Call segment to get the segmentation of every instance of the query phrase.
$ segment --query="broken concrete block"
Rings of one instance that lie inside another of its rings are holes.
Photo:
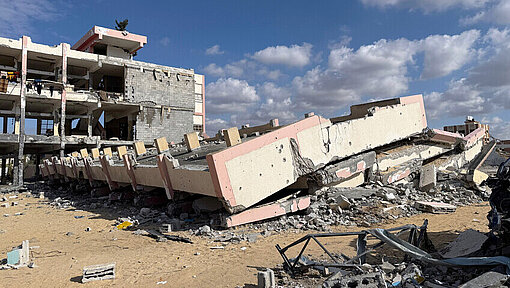
[[[451,213],[456,211],[456,206],[449,204],[445,203],[435,202],[417,201],[415,204],[416,209],[427,212],[437,214],[444,214]]]
[[[92,158],[94,159],[98,159],[100,155],[99,149],[97,148],[93,148],[92,150],[91,148]]]
[[[234,146],[239,144],[241,143],[241,139],[237,127],[232,127],[226,130],[225,131],[225,140],[228,148],[229,147]]]
[[[84,148],[80,150],[80,155],[81,153],[82,158],[87,158],[89,155],[87,149]]]
[[[123,155],[127,154],[127,150],[126,146],[119,146],[116,148],[118,155],[119,156],[117,157],[122,158]]]
[[[83,272],[82,283],[98,280],[114,279],[115,277],[115,263],[112,263],[108,264],[101,264],[88,266],[83,268]]]
[[[162,225],[159,230],[160,230],[161,233],[167,233],[172,232],[176,230],[177,229],[173,228],[171,223],[165,223],[167,224],[162,224]]]
[[[333,184],[337,184],[347,180],[349,180],[374,165],[376,158],[376,153],[373,151],[366,153],[352,157],[334,164],[328,165],[314,173],[314,176],[317,180],[319,186],[325,186]]]
[[[276,287],[276,283],[275,278],[274,271],[270,269],[265,270],[267,271],[259,271],[257,275],[258,283],[257,287],[260,288],[272,288]]]
[[[329,205],[331,208],[335,208],[339,207],[344,210],[349,209],[351,205],[350,200],[349,202],[348,198],[343,195],[339,195],[332,199],[334,199],[334,202]]]
[[[481,185],[483,181],[487,180],[489,176],[489,175],[477,169],[475,169],[472,173],[472,175],[468,175],[468,180],[471,181],[477,185]]]
[[[169,150],[168,141],[167,143],[166,137],[161,137],[154,140],[155,144],[155,145],[157,149],[158,154]]]
[[[430,165],[426,165],[422,167],[420,172],[419,189],[422,191],[428,191],[436,186],[437,182],[437,170],[435,165],[431,164]]]
[[[200,142],[199,144],[198,136],[196,132],[192,132],[184,135],[185,142],[188,149],[188,151],[192,151],[200,147]]]
[[[147,152],[145,146],[144,142],[140,141],[136,142],[135,141],[134,145],[136,156],[139,156],[145,154]]]
[[[468,229],[460,234],[454,241],[449,243],[447,247],[446,247],[440,251],[441,256],[445,258],[454,258],[459,257],[466,256],[474,252],[479,250],[483,244],[488,238],[486,235],[478,231],[472,229]]]
[[[226,217],[222,219],[222,225],[226,227],[233,227],[239,225],[271,218],[283,215],[289,213],[294,212],[308,208],[310,205],[310,196],[304,196],[299,198],[291,199],[286,199],[269,203],[255,207],[249,209],[239,213],[232,215]]]
[[[497,287],[503,287],[506,282],[510,276],[505,274],[494,271],[489,271],[459,286],[459,288],[474,288]]]
[[[104,148],[103,151],[103,155],[109,155],[107,156],[111,157],[113,156],[112,151],[110,147],[106,147],[108,148]]]

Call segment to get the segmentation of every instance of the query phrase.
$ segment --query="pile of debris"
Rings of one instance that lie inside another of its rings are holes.
[[[201,196],[209,199],[202,202],[215,202],[223,207],[224,212],[219,220],[225,228],[259,221],[307,209],[310,205],[310,192],[323,187],[355,187],[370,183],[381,183],[385,186],[410,183],[419,190],[427,192],[436,186],[438,171],[456,171],[473,162],[482,163],[495,145],[494,141],[487,142],[484,128],[476,129],[467,136],[428,128],[422,95],[415,95],[351,106],[351,115],[327,119],[308,112],[304,119],[281,127],[275,118],[267,124],[254,127],[232,128],[220,131],[215,137],[200,140],[195,132],[186,134],[182,143],[168,143],[164,137],[155,139],[153,148],[146,148],[145,143],[135,142],[132,149],[120,145],[115,152],[109,147],[102,149],[83,149],[62,157],[47,158],[39,167],[43,175],[56,183],[74,186],[88,185],[91,192],[106,195],[110,191],[114,194],[125,188],[131,188],[133,193],[145,193],[163,188],[167,198],[176,203],[192,195],[192,201]],[[462,175],[478,185],[485,177],[475,164]],[[390,192],[384,194],[391,202],[393,198]]]
[[[470,229],[459,234],[455,240],[438,252],[427,235],[427,221],[420,227],[409,225],[386,230],[377,228],[356,232],[309,234],[284,247],[276,246],[284,261],[283,266],[277,267],[278,283],[283,286],[304,287],[312,285],[326,287],[507,287],[510,276],[510,210],[508,205],[510,198],[510,158],[499,166],[496,177],[488,178],[486,189],[491,189],[490,202],[492,208],[488,215],[490,232],[486,234]],[[328,239],[330,243],[335,243],[331,238],[350,237],[355,241],[356,253],[353,257],[346,256],[344,251],[333,252],[326,249],[327,244],[321,243],[322,239]],[[326,256],[311,260],[307,250],[310,242],[316,242]],[[291,258],[287,255],[289,250],[303,244],[296,257]],[[380,241],[369,247],[368,243],[372,240]]]

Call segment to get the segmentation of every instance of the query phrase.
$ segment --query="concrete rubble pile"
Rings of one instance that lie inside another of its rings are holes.
[[[455,208],[444,204],[461,205],[478,202],[487,198],[491,191],[480,185],[487,177],[479,168],[494,148],[495,143],[485,141],[485,131],[480,128],[465,136],[458,134],[428,128],[422,96],[416,95],[351,106],[351,115],[328,119],[309,113],[302,120],[281,127],[276,118],[264,125],[254,127],[232,128],[220,131],[214,138],[199,139],[196,133],[185,134],[183,143],[169,143],[163,138],[154,139],[154,148],[147,148],[143,142],[134,143],[133,149],[120,145],[114,152],[109,148],[76,151],[64,157],[54,157],[44,160],[40,167],[42,174],[52,182],[88,191],[94,196],[112,199],[138,199],[142,196],[164,190],[167,199],[149,198],[147,206],[169,200],[168,217],[182,219],[208,217],[208,224],[231,227],[281,216],[276,222],[282,224],[268,227],[277,230],[289,224],[296,228],[325,230],[330,225],[368,225],[388,219],[415,214],[421,209],[450,211]],[[283,216],[298,211],[309,215]],[[381,210],[376,213],[369,207],[377,207]],[[431,203],[415,203],[423,200]]]
[[[491,189],[492,193],[489,201],[492,209],[487,216],[490,232],[484,234],[473,229],[469,229],[459,234],[456,239],[438,251],[427,235],[427,219],[421,227],[410,225],[388,229],[374,228],[357,232],[309,234],[284,247],[275,245],[285,263],[275,269],[278,285],[297,287],[471,287],[508,287],[510,276],[510,215],[507,203],[510,198],[510,158],[499,165],[495,175],[487,179],[485,189]],[[338,249],[338,242],[333,239],[344,237],[354,242],[355,256],[347,256],[348,251],[333,251],[328,249]],[[316,252],[310,253],[307,249],[310,242],[316,242],[321,249],[323,256]],[[290,251],[294,248],[299,248],[297,257],[290,257]],[[478,167],[489,171],[491,167]]]

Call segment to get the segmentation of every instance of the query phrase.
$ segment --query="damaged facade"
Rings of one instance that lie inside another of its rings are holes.
[[[133,55],[148,42],[146,36],[95,26],[73,46],[66,43],[50,46],[34,43],[25,35],[20,40],[0,38],[0,129],[0,152],[2,159],[2,183],[6,183],[6,173],[12,169],[13,184],[23,184],[24,167],[29,158],[37,164],[44,155],[58,154],[62,157],[68,153],[82,149],[103,148],[124,145],[132,145],[134,141],[143,141],[150,145],[155,135],[165,136],[169,141],[181,142],[183,134],[193,131],[200,133],[205,132],[205,80],[203,75],[195,74],[193,69],[176,68],[133,60]]]

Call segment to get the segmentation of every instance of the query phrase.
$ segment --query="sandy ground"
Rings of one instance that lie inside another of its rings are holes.
[[[120,216],[109,210],[81,211],[67,211],[50,207],[47,200],[28,197],[24,194],[19,194],[19,198],[10,200],[19,202],[19,205],[6,208],[0,207],[0,215],[8,213],[9,217],[0,216],[0,259],[6,257],[6,253],[26,239],[30,240],[30,246],[38,246],[31,250],[31,256],[37,267],[32,269],[27,267],[16,270],[0,270],[0,287],[191,287],[256,287],[257,267],[274,267],[283,262],[275,247],[276,243],[283,246],[308,233],[290,230],[286,232],[259,238],[255,243],[228,244],[223,250],[214,250],[209,248],[220,245],[204,237],[190,237],[195,244],[188,244],[176,242],[157,242],[152,238],[134,235],[131,231],[119,230],[114,229],[115,219]],[[447,215],[422,214],[409,218],[400,219],[382,226],[386,228],[412,223],[420,226],[424,219],[429,219],[429,235],[435,245],[440,247],[455,239],[457,233],[472,228],[481,231],[487,231],[486,214],[490,209],[487,203],[459,208],[455,213]],[[83,266],[116,262],[116,278],[112,280],[97,281],[84,284],[80,283]],[[325,240],[328,249],[354,255],[354,240],[346,238],[341,240]],[[363,228],[341,227],[333,227],[333,231],[355,231]],[[298,254],[297,250],[293,250],[288,253],[293,257]],[[189,237],[189,232],[178,232],[179,235]],[[317,247],[312,247],[311,253],[319,251]],[[24,212],[19,216],[13,216],[17,212]],[[65,234],[69,232],[75,233],[69,237]],[[84,231],[88,227],[92,229],[88,232]],[[73,216],[86,216],[77,219]],[[156,284],[161,281],[166,284]],[[247,247],[244,251],[240,247]]]

